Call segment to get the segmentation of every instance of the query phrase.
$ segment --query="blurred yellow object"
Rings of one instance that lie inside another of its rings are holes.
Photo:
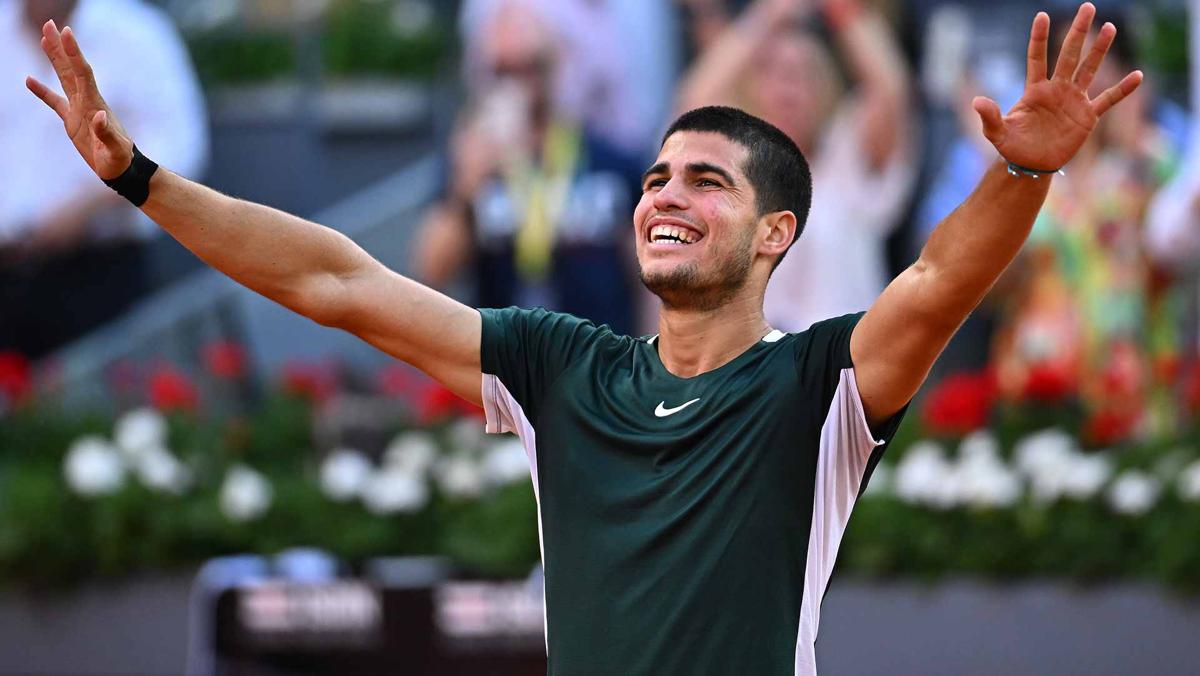
[[[534,167],[527,161],[512,166],[506,173],[508,188],[515,202],[523,206],[523,222],[517,234],[515,249],[516,267],[525,280],[538,281],[544,279],[549,271],[558,223],[566,207],[572,181],[579,162],[581,149],[581,135],[578,128],[561,123],[550,125],[542,147],[541,167]]]

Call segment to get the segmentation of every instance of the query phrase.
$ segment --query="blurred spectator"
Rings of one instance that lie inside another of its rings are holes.
[[[421,228],[414,267],[418,277],[435,286],[445,286],[473,259],[476,304],[483,306],[544,306],[610,324],[617,332],[632,330],[633,302],[628,230],[642,166],[601,138],[589,125],[576,119],[556,100],[554,85],[560,65],[559,39],[550,18],[530,2],[511,0],[499,6],[480,30],[477,49],[488,74],[473,92],[452,141],[452,164],[445,198],[432,209]]]
[[[183,43],[163,12],[138,0],[16,0],[0,3],[0,75],[6,86],[0,88],[0,106],[7,127],[0,144],[7,162],[0,166],[0,326],[0,349],[15,349],[36,358],[116,315],[146,289],[145,242],[158,229],[97,179],[62,132],[60,119],[46,113],[41,103],[18,85],[29,74],[45,82],[58,82],[40,47],[41,26],[48,18],[73,27],[81,37],[110,104],[147,154],[182,175],[198,175],[207,155],[207,130],[202,96]]]
[[[1169,400],[1154,374],[1169,375],[1178,347],[1170,287],[1160,283],[1143,244],[1143,221],[1150,198],[1175,169],[1176,152],[1169,136],[1151,118],[1152,89],[1144,86],[1102,120],[1099,128],[1055,183],[1022,254],[1021,284],[997,336],[995,360],[1001,390],[1011,398],[1025,398],[1055,382],[1051,390],[1077,392],[1092,421],[1104,421],[1103,441],[1113,442],[1144,430],[1146,425],[1168,425],[1171,407],[1149,407],[1155,395]],[[1092,91],[1103,91],[1134,65],[1129,31],[1120,32],[1097,77]],[[1071,19],[1060,16],[1053,23],[1060,44]],[[1124,26],[1119,17],[1100,16],[1095,25],[1108,21]]]
[[[660,131],[670,113],[672,89],[678,74],[675,16],[668,0],[520,0],[554,29],[559,63],[553,84],[554,103],[561,111],[585,122],[593,132],[629,154],[641,155],[652,151],[653,136]],[[513,0],[464,0],[461,13],[461,30],[466,48],[465,63],[468,86],[479,90],[492,78],[484,51],[485,31],[500,10]]]
[[[1191,73],[1191,107],[1193,114],[1192,144],[1179,175],[1155,197],[1151,207],[1147,225],[1147,243],[1157,260],[1181,272],[1194,269],[1200,261],[1200,9],[1194,3],[1190,9]]]
[[[766,294],[765,317],[774,327],[797,332],[822,319],[868,308],[887,283],[885,240],[899,222],[913,185],[916,166],[908,68],[886,21],[873,7],[855,0],[756,0],[729,26],[701,56],[681,86],[680,109],[719,104],[738,106],[775,124],[792,138],[811,161],[814,183],[812,211],[802,235],[775,273]],[[834,59],[810,26],[823,17],[853,80],[849,91],[841,81]]]

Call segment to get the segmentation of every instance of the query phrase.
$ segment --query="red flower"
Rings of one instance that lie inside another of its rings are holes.
[[[1178,382],[1182,369],[1182,362],[1179,355],[1173,352],[1157,354],[1153,359],[1153,369],[1157,382],[1165,384],[1174,384]]]
[[[246,365],[246,355],[241,346],[230,341],[219,341],[206,345],[202,350],[202,356],[207,369],[210,373],[218,378],[226,380],[238,380],[244,376]]]
[[[996,379],[990,369],[976,373],[963,373],[950,375],[937,384],[924,403],[923,418],[925,424],[935,435],[962,436],[985,426],[997,394]]]
[[[1061,369],[1046,364],[1038,364],[1030,367],[1022,394],[1022,398],[1045,402],[1055,402],[1064,400],[1075,391],[1075,386],[1070,376]]]
[[[1115,444],[1128,439],[1134,433],[1138,419],[1137,414],[1123,413],[1111,410],[1102,410],[1092,415],[1084,425],[1083,434],[1085,440],[1094,445],[1107,446]]]
[[[1186,370],[1182,376],[1182,386],[1184,401],[1188,411],[1193,414],[1200,412],[1200,357],[1196,357]]]
[[[434,383],[427,390],[419,403],[419,407],[417,411],[419,422],[424,425],[428,425],[454,417],[462,416],[482,418],[484,414],[482,409],[476,405],[463,399],[441,384]]]
[[[194,410],[197,406],[199,398],[197,388],[187,375],[175,367],[168,365],[160,365],[150,375],[148,383],[149,397],[152,405],[162,411]]]
[[[32,393],[32,370],[29,360],[19,353],[13,352],[0,352],[0,395],[11,402],[21,401]]]
[[[295,361],[284,364],[282,376],[284,389],[287,393],[303,397],[315,403],[322,403],[330,398],[337,389],[337,378],[333,368],[329,366]]]

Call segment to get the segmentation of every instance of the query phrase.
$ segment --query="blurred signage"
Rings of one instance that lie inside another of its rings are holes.
[[[379,591],[364,583],[353,581],[341,581],[325,584],[302,584],[282,582],[269,582],[247,588],[238,596],[237,618],[245,634],[265,643],[284,643],[311,646],[368,646],[378,641],[383,625],[383,608]]]
[[[456,650],[533,649],[544,648],[544,604],[541,587],[523,582],[449,582],[436,587],[434,598],[434,622],[440,642],[444,647]]]

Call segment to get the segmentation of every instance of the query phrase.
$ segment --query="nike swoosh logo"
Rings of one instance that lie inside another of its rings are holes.
[[[657,407],[655,411],[655,415],[660,418],[670,416],[701,400],[696,398],[677,407],[671,408],[665,408],[665,401],[661,402]]]

